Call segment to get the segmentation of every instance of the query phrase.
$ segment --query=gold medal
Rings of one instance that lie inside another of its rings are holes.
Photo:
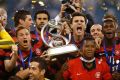
[[[24,70],[23,69],[23,67],[20,67],[20,71]]]

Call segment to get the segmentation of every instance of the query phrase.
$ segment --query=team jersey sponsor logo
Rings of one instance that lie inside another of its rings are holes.
[[[41,50],[38,48],[36,48],[36,51],[35,51],[37,55],[39,55],[40,57],[41,53]]]
[[[96,72],[95,74],[95,78],[100,78],[101,74],[100,72]]]
[[[120,53],[117,49],[115,52],[115,55],[120,55]]]
[[[81,75],[83,73],[76,73],[77,76]]]

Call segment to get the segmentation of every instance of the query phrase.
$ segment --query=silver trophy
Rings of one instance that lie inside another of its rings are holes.
[[[72,52],[78,51],[78,47],[77,49],[76,45],[72,44],[69,44],[71,40],[71,33],[66,37],[62,35],[62,23],[60,22],[56,22],[55,20],[51,20],[46,24],[45,24],[41,30],[41,37],[43,41],[49,48],[47,51],[47,55],[54,56],[55,55],[59,55]]]

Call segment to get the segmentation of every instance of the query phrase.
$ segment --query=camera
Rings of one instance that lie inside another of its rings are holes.
[[[66,4],[67,3],[66,7],[67,5],[67,7],[65,11],[69,14],[73,13],[75,11],[69,6],[73,6],[72,3],[72,1],[70,0],[61,0],[62,5],[63,4]]]
[[[61,0],[62,4],[64,4],[68,2],[69,4],[70,2],[70,0]]]

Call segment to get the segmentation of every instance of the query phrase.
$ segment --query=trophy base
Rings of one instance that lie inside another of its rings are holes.
[[[64,45],[62,46],[49,48],[47,51],[47,55],[52,56],[60,55],[74,52],[78,51],[78,49],[76,45],[72,44],[67,44],[69,45]]]

